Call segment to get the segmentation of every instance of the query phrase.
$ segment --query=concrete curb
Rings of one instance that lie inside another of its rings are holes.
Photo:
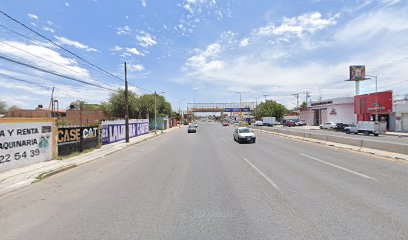
[[[39,167],[35,167],[34,169],[18,173],[19,169],[14,169],[0,174],[3,175],[0,181],[0,197],[3,197],[9,193],[17,190],[57,174],[71,169],[104,157],[128,147],[135,145],[163,135],[168,132],[177,128],[171,128],[166,130],[142,139],[137,139],[133,142],[127,143],[121,142],[110,146],[110,148],[105,151],[103,150],[90,152],[70,158],[62,160],[54,160],[46,162],[38,163]]]
[[[378,156],[383,157],[399,160],[408,161],[408,155],[392,152],[380,150],[369,148],[364,147],[363,140],[356,140],[361,141],[361,145],[354,145],[339,143],[328,141],[331,136],[326,136],[326,139],[322,138],[311,138],[303,136],[297,136],[289,134],[275,132],[252,128],[255,131],[261,132],[277,136],[295,139],[303,141],[321,144],[332,147],[338,147],[336,148],[346,149],[358,152],[366,153],[371,154]]]

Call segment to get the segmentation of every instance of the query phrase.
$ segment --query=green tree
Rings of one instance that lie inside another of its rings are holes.
[[[6,102],[2,101],[0,101],[0,114],[2,114],[2,115],[7,113],[7,106]]]
[[[271,100],[267,100],[266,102],[263,102],[258,105],[255,111],[255,114],[258,119],[262,118],[263,117],[275,117],[279,119],[283,117],[288,111],[286,107],[283,105],[275,101]]]
[[[145,117],[149,114],[149,118],[150,118],[154,117],[155,109],[155,99],[156,97],[157,115],[158,116],[162,116],[166,115],[171,116],[172,114],[172,108],[170,103],[165,100],[164,96],[157,94],[147,94],[143,95],[138,99],[139,105],[140,114]]]
[[[299,110],[306,110],[307,108],[307,104],[304,100],[304,102],[302,102],[301,106],[300,104]]]
[[[125,116],[125,91],[123,90],[118,90],[118,92],[112,93],[108,101],[104,102],[100,105],[100,109],[103,111],[106,116],[111,117],[115,117],[124,118]],[[129,105],[129,117],[132,118],[136,118],[138,117],[139,109],[139,99],[137,95],[131,91],[128,91]]]

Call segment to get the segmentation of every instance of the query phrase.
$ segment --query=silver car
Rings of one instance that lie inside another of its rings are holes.
[[[240,143],[245,142],[250,142],[255,143],[256,141],[256,137],[252,130],[246,127],[239,127],[234,130],[234,135],[233,133],[234,140]]]
[[[319,126],[321,130],[322,129],[326,129],[333,130],[336,125],[335,123],[329,122],[328,123],[324,123]]]

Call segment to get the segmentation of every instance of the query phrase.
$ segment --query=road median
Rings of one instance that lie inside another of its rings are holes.
[[[310,142],[322,144],[329,146],[341,148],[361,152],[372,154],[383,157],[391,158],[395,159],[408,161],[408,144],[394,143],[384,142],[373,140],[361,139],[349,138],[351,137],[334,136],[317,133],[308,133],[286,130],[288,129],[277,129],[271,128],[267,130],[255,128],[251,128],[256,131],[270,134],[283,137],[288,137],[294,139]]]

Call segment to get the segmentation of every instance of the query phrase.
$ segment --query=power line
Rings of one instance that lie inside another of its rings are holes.
[[[51,39],[45,36],[31,28],[25,24],[12,17],[0,9],[0,13],[11,20],[22,26],[28,30],[39,36],[44,39],[45,39],[54,45],[76,57],[86,63],[102,72],[109,76],[114,78],[123,82],[124,80],[118,77],[96,65],[83,58],[77,54],[71,51],[57,43]],[[129,84],[131,85],[142,90],[153,93],[154,92],[141,87],[134,84]]]
[[[68,68],[57,63],[50,61],[49,60],[37,55],[31,53],[25,50],[8,43],[4,42],[5,41],[0,40],[0,42],[4,44],[9,46],[26,53],[38,58],[39,58],[50,63],[65,69],[69,71],[85,76],[86,75],[83,75],[83,73],[78,72],[74,70]]]
[[[52,89],[51,88],[41,84],[37,83],[22,79],[14,77],[15,76],[11,76],[4,74],[0,73],[0,76],[11,79],[22,82],[38,86],[40,86],[48,90]]]
[[[88,85],[111,91],[115,92],[117,91],[110,88],[109,88],[96,84],[88,82],[83,80],[77,79],[73,77],[68,76],[49,70],[48,70],[35,66],[13,59],[0,55],[0,59],[1,59],[18,64],[30,68],[47,73],[64,78],[72,80],[78,82]]]

